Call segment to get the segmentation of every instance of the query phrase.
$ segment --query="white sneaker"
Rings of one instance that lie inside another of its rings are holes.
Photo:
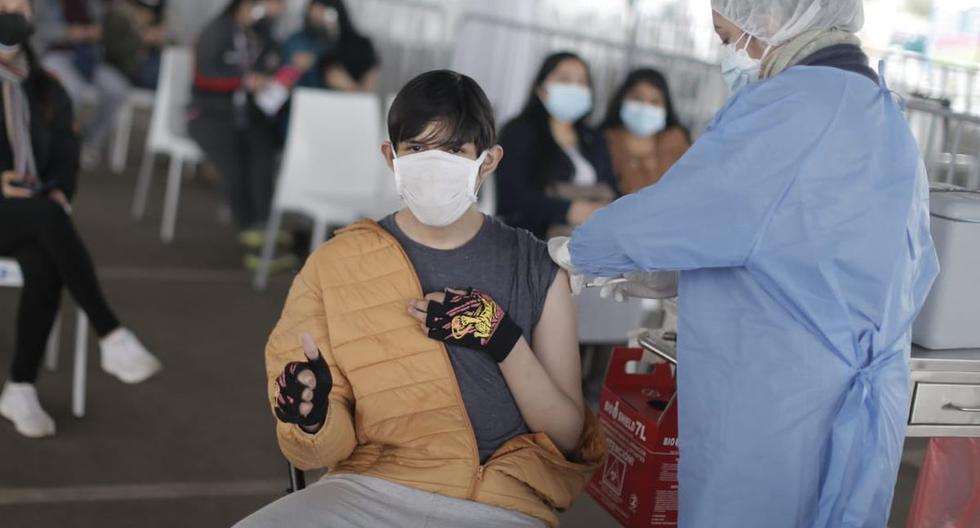
[[[55,422],[41,407],[36,390],[33,384],[7,382],[4,386],[0,399],[0,415],[13,422],[17,431],[24,436],[32,438],[38,438],[55,435],[56,429]]]
[[[101,363],[103,370],[115,376],[125,383],[132,384],[143,382],[161,370],[163,366],[128,329],[120,328],[101,340]]]

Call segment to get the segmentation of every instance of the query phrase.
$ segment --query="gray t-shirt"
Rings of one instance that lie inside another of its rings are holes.
[[[381,226],[394,236],[404,248],[419,277],[424,293],[440,292],[447,288],[462,289],[472,287],[489,294],[522,329],[525,338],[530,344],[532,334],[542,313],[548,290],[557,274],[557,268],[550,259],[546,245],[525,230],[518,230],[488,217],[475,237],[460,248],[452,250],[438,250],[420,244],[409,238],[398,226],[393,215],[380,221]],[[459,383],[465,405],[476,435],[481,461],[485,462],[500,446],[513,437],[529,432],[497,363],[488,354],[449,344],[449,356]]]

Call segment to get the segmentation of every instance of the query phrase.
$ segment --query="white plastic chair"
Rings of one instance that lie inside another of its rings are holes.
[[[388,203],[394,187],[393,178],[383,179],[388,168],[383,163],[379,149],[380,101],[375,95],[346,93],[300,88],[293,93],[291,119],[284,157],[277,184],[260,264],[256,272],[254,283],[257,289],[265,289],[276,240],[284,212],[304,214],[314,220],[311,251],[325,240],[328,226],[349,223],[365,217],[376,217],[392,211]],[[385,186],[389,179],[391,190]]]
[[[146,89],[132,88],[126,102],[118,112],[114,130],[114,136],[110,152],[110,167],[113,173],[119,174],[125,170],[132,133],[132,126],[135,110],[148,110],[153,108],[156,98],[155,91]]]
[[[85,416],[86,400],[86,378],[88,338],[88,318],[80,308],[77,312],[72,390],[72,413],[79,418]],[[8,258],[0,258],[0,287],[7,287],[20,288],[24,286],[22,272],[16,260]],[[45,365],[50,371],[57,368],[60,344],[61,324],[60,314],[56,320],[48,340],[45,358]]]
[[[190,99],[193,69],[193,57],[190,49],[181,47],[169,47],[164,50],[161,63],[160,81],[156,92],[151,121],[133,204],[133,215],[137,218],[144,217],[156,154],[167,154],[170,159],[160,238],[167,243],[171,242],[174,236],[183,168],[185,164],[197,164],[204,158],[197,144],[188,137],[185,109]]]

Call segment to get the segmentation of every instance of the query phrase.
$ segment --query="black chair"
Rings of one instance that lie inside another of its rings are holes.
[[[290,463],[288,463],[289,475],[289,488],[286,490],[288,494],[305,489],[306,487],[306,482],[305,473],[301,470],[298,469]]]

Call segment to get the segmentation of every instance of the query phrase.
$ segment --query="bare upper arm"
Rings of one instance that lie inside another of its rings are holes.
[[[583,403],[581,384],[581,368],[579,350],[576,309],[572,296],[567,273],[560,269],[548,291],[543,311],[533,334],[531,347],[540,362],[554,382],[563,393],[582,407]]]

